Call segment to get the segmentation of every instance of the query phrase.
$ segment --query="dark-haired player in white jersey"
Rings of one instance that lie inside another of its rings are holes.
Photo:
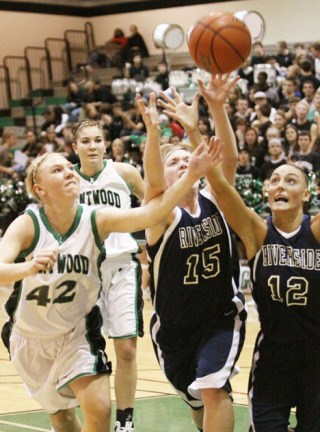
[[[232,432],[234,427],[233,407],[230,396],[231,388],[229,380],[236,371],[235,366],[244,342],[246,313],[243,295],[239,289],[239,262],[230,231],[211,192],[211,184],[199,192],[198,181],[172,213],[156,226],[146,230],[147,248],[150,260],[151,292],[155,312],[151,321],[151,333],[155,351],[160,365],[166,376],[177,392],[190,407],[193,419],[198,429],[207,432],[215,431]],[[184,176],[191,157],[191,148],[184,145],[158,145],[158,115],[155,104],[155,95],[151,94],[149,109],[145,109],[141,99],[139,105],[147,126],[147,147],[144,158],[146,170],[146,200],[161,192]],[[233,182],[236,169],[237,153],[234,135],[224,109],[224,102],[229,90],[237,80],[229,81],[227,76],[216,76],[206,86],[201,82],[201,89],[212,114],[217,133],[221,135],[226,143],[222,162],[228,179]],[[195,98],[192,106],[185,105],[173,87],[173,99],[163,94],[165,113],[184,126],[193,145],[201,144],[201,136],[197,128],[199,94]]]
[[[117,408],[116,417],[115,432],[134,432],[133,413],[134,400],[137,381],[137,366],[136,362],[137,336],[143,336],[143,318],[142,314],[143,304],[141,286],[141,266],[135,255],[139,250],[138,243],[130,233],[111,233],[106,242],[106,259],[101,267],[103,278],[103,289],[100,303],[102,312],[104,333],[113,339],[117,359],[115,373],[115,391]],[[74,166],[80,177],[80,202],[96,208],[111,207],[126,209],[131,208],[131,192],[142,200],[144,193],[144,183],[138,170],[129,164],[116,162],[104,159],[106,143],[102,126],[98,122],[90,120],[84,120],[75,127],[73,148],[80,160],[80,164]]]
[[[175,185],[163,194],[140,208],[125,210],[114,208],[93,209],[87,206],[76,204],[79,193],[79,176],[74,170],[73,165],[60,154],[48,153],[35,159],[28,168],[27,181],[28,190],[39,202],[39,207],[32,208],[18,218],[10,225],[0,243],[0,285],[6,285],[21,280],[17,304],[10,317],[9,349],[12,362],[23,380],[29,393],[48,413],[55,432],[71,431],[109,432],[111,412],[109,377],[110,370],[105,353],[99,325],[99,316],[93,320],[92,314],[99,311],[96,304],[101,288],[99,267],[104,251],[104,241],[111,232],[136,232],[159,222],[188,191],[196,179],[204,175],[212,161],[207,146],[202,146],[194,157],[187,174]],[[79,421],[73,408],[79,404],[83,414],[83,426]],[[25,262],[15,263],[17,256],[25,256]]]
[[[320,293],[319,288],[320,266],[320,213],[312,218],[304,214],[304,207],[309,199],[308,179],[302,168],[286,164],[274,170],[270,178],[268,193],[271,216],[264,220],[244,204],[241,198],[226,180],[219,168],[213,168],[209,175],[214,185],[215,194],[229,224],[242,240],[250,263],[253,287],[253,297],[257,305],[261,327],[256,340],[249,384],[249,403],[251,418],[251,430],[255,432],[287,432],[291,407],[296,407],[297,426],[294,431],[303,432],[318,432],[320,428],[320,313]]]

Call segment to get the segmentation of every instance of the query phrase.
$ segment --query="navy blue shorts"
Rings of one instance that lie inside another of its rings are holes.
[[[285,345],[278,344],[268,339],[260,332],[257,337],[253,358],[252,367],[249,384],[249,407],[253,432],[287,432],[289,422],[290,410],[296,406],[297,427],[295,432],[320,432],[320,426],[320,342],[311,341],[300,341]]]
[[[200,393],[201,389],[210,388],[224,389],[231,394],[231,388],[229,380],[237,371],[235,364],[240,354],[243,345],[245,334],[245,323],[237,317],[225,319],[211,327],[204,327],[197,329],[188,329],[176,331],[171,328],[165,328],[160,323],[159,317],[154,313],[150,323],[150,329],[155,353],[161,368],[176,391],[193,409],[198,409],[203,406]]]

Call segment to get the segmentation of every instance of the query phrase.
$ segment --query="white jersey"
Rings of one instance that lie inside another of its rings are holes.
[[[115,207],[123,209],[131,209],[131,191],[127,184],[114,168],[112,160],[104,160],[104,168],[93,177],[89,177],[80,172],[79,166],[75,165],[75,169],[80,177],[80,203],[98,208],[107,207]],[[137,242],[131,234],[125,233],[111,233],[105,241],[105,248],[108,259],[118,257],[123,254],[131,254],[139,251],[139,247]]]
[[[18,304],[14,314],[14,322],[18,329],[39,334],[54,335],[68,332],[75,328],[91,310],[96,303],[100,293],[101,285],[99,265],[104,255],[104,247],[99,240],[95,220],[95,211],[87,206],[79,205],[75,219],[69,231],[63,237],[54,231],[50,225],[42,207],[30,206],[26,212],[32,217],[35,228],[35,238],[30,248],[21,254],[29,261],[36,252],[43,250],[58,250],[58,259],[50,272],[41,272],[27,277],[22,281],[18,300]]]

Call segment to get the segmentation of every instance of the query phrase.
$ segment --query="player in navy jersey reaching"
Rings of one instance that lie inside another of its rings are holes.
[[[99,267],[104,255],[104,241],[111,232],[135,232],[160,221],[188,191],[195,181],[203,175],[212,162],[206,146],[202,146],[194,157],[187,174],[174,186],[141,208],[125,210],[114,208],[93,209],[89,206],[77,204],[80,180],[71,163],[60,154],[48,153],[35,159],[28,168],[27,181],[28,190],[39,202],[39,206],[34,205],[10,225],[0,243],[0,286],[22,280],[15,310],[11,310],[9,344],[11,360],[21,377],[29,393],[48,413],[55,432],[109,432],[111,411],[109,379],[110,369],[104,350],[105,344],[100,332],[99,319],[99,309],[96,304],[101,288]],[[73,409],[79,404],[84,418],[82,427]],[[18,256],[25,257],[25,262],[13,263]],[[96,315],[94,327],[92,315]]]
[[[102,263],[101,268],[103,279],[102,293],[100,302],[103,319],[103,329],[105,334],[113,339],[116,354],[115,387],[116,402],[117,406],[115,432],[134,432],[133,413],[134,399],[137,380],[137,367],[136,360],[137,336],[143,336],[143,321],[142,312],[143,306],[141,284],[141,266],[135,255],[139,250],[139,245],[132,235],[127,233],[111,233],[106,240],[106,260]],[[80,203],[84,203],[95,208],[112,207],[127,209],[131,208],[131,192],[142,200],[144,193],[144,183],[138,169],[127,163],[116,162],[104,159],[106,144],[103,128],[98,122],[90,120],[84,120],[75,127],[73,148],[80,160],[80,164],[74,166],[80,177]]]
[[[167,378],[177,392],[190,407],[193,419],[198,429],[207,432],[217,431],[232,432],[234,427],[233,409],[230,396],[231,388],[229,380],[235,371],[235,365],[244,342],[246,313],[243,295],[238,287],[239,265],[231,233],[211,192],[210,182],[204,190],[199,191],[199,182],[196,182],[191,190],[173,211],[156,226],[146,230],[147,246],[150,262],[151,294],[155,312],[151,321],[151,334],[157,359]],[[185,175],[191,155],[191,148],[183,144],[158,146],[159,124],[155,96],[151,93],[148,110],[139,98],[139,104],[147,129],[147,147],[144,157],[145,168],[146,200],[160,193]],[[223,105],[229,90],[236,80],[228,81],[228,76],[212,78],[207,86],[200,82],[202,92],[208,104],[217,131],[228,145],[222,157],[222,164],[230,182],[234,180],[237,156],[235,139]],[[193,145],[197,146],[201,141],[201,136],[197,128],[199,94],[195,98],[192,106],[187,106],[173,87],[173,99],[162,93],[164,111],[184,127]]]
[[[320,357],[320,297],[319,286],[320,264],[320,214],[312,218],[304,214],[303,208],[309,199],[308,178],[301,168],[286,164],[274,170],[271,176],[268,193],[271,216],[264,220],[245,205],[240,197],[227,181],[220,168],[213,168],[208,177],[212,179],[216,198],[229,224],[243,241],[250,264],[253,287],[253,297],[257,305],[261,325],[261,329],[257,337],[253,357],[248,393],[251,418],[251,429],[255,432],[287,432],[291,407],[296,407],[297,426],[295,432],[318,432],[320,428],[320,377],[319,373]]]

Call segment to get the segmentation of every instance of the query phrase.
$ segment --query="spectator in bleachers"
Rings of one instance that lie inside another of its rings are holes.
[[[316,177],[313,181],[313,185],[314,193],[311,198],[309,202],[309,205],[308,214],[312,216],[313,215],[315,215],[320,212],[320,181],[319,177]]]
[[[250,153],[248,147],[244,146],[239,148],[238,153],[238,164],[236,172],[237,177],[238,176],[244,176],[251,179],[256,179],[260,177],[260,170],[254,166],[251,162]]]
[[[111,63],[110,59],[108,57],[105,52],[97,48],[96,48],[89,53],[88,63],[86,67],[87,70],[95,69],[96,68],[100,69],[101,68],[105,68],[110,67]],[[80,70],[83,66],[84,65],[80,64],[79,63],[78,67]]]
[[[247,81],[248,88],[249,87],[251,87],[254,83],[253,68],[250,63],[250,58],[248,58],[238,70],[237,73],[241,79],[243,79]]]
[[[121,138],[117,138],[113,140],[111,144],[111,159],[116,162],[128,162],[128,159],[126,158],[125,151],[125,146],[123,141]]]
[[[84,108],[80,115],[79,120],[87,119],[99,121],[100,117],[96,104],[92,103],[88,103],[84,105]]]
[[[242,96],[243,97],[238,98],[238,99],[235,106],[236,110],[231,121],[234,131],[235,129],[235,123],[236,119],[240,118],[246,120],[244,121],[249,122],[251,113],[252,111],[253,110],[249,109],[249,104],[248,99]]]
[[[15,175],[15,173],[21,172],[21,167],[14,163],[14,156],[12,152],[12,148],[17,145],[17,136],[14,130],[10,129],[5,129],[2,136],[2,141],[0,147],[0,180],[2,179],[9,178]]]
[[[113,36],[110,40],[110,41],[119,45],[123,48],[124,47],[128,44],[128,39],[125,35],[122,29],[118,28],[116,28],[115,30],[114,28]]]
[[[299,86],[297,79],[296,79],[292,77],[286,77],[284,81],[282,82],[280,87],[279,90],[279,107],[287,112],[288,108],[288,99],[293,96],[296,96],[296,91],[298,88],[298,84]]]
[[[212,132],[212,129],[211,124],[208,117],[200,116],[198,122],[198,128],[201,134],[209,133],[211,136]]]
[[[300,91],[302,91],[303,83],[306,80],[310,80],[314,82],[314,85],[316,89],[318,88],[320,84],[320,80],[316,77],[314,73],[313,64],[311,60],[306,58],[307,57],[303,57],[301,60],[300,67],[300,75],[298,78],[300,82]]]
[[[35,133],[31,130],[27,130],[25,136],[25,144],[22,146],[21,151],[25,154],[31,159],[37,157],[37,156],[41,150],[43,145],[42,144],[38,139]]]
[[[264,64],[266,61],[265,57],[265,53],[264,48],[262,42],[258,41],[256,42],[254,42],[252,46],[252,53],[250,57],[250,62],[251,66],[253,66],[259,64]]]
[[[133,57],[135,53],[140,53],[142,57],[149,57],[149,52],[146,44],[143,37],[138,31],[138,27],[135,25],[130,25],[129,30],[128,44],[127,45],[129,49],[130,58],[134,58]]]
[[[82,104],[87,102],[87,89],[83,86],[79,86],[73,79],[69,79],[66,86],[67,90],[67,97],[66,95],[67,102],[64,106],[65,111],[69,114],[71,123],[78,122]]]
[[[89,103],[93,103],[96,107],[98,107],[103,103],[109,103],[111,104],[117,101],[116,97],[113,95],[110,86],[101,83],[99,79],[95,77],[95,79],[90,80],[88,84],[89,91],[88,92],[87,100]]]
[[[265,139],[265,135],[266,131],[268,128],[272,123],[270,120],[270,116],[272,108],[272,106],[268,103],[260,103],[256,105],[255,110],[256,118],[259,122],[259,136],[263,139]],[[252,124],[252,118],[251,120],[251,126]]]
[[[248,123],[245,118],[240,118],[240,117],[235,120],[234,125],[235,135],[238,149],[239,148],[243,146],[244,146],[244,134],[247,128],[248,124]]]
[[[180,137],[176,135],[172,135],[169,140],[170,145],[171,144],[178,145],[181,141]],[[209,140],[208,141],[209,143]]]
[[[311,136],[312,143],[314,143],[317,138],[319,134],[319,132],[317,124],[307,119],[307,118],[309,111],[309,105],[304,101],[299,101],[296,107],[296,117],[291,120],[290,123],[295,125],[299,131],[305,130],[310,132]]]
[[[264,180],[269,178],[274,170],[280,166],[286,163],[286,159],[284,155],[283,148],[281,142],[279,138],[272,138],[268,144],[268,151],[270,155],[270,160],[264,163],[261,167],[261,179]]]
[[[160,84],[161,88],[163,91],[169,88],[169,71],[167,63],[163,61],[162,61],[158,63],[157,68],[158,72],[154,79],[154,81]]]
[[[53,118],[52,116],[53,123],[55,127],[55,131],[57,135],[61,135],[64,128],[69,120],[69,116],[60,105],[57,105],[52,108],[52,110]]]
[[[316,41],[311,44],[309,48],[311,54],[314,60],[314,68],[316,76],[320,81],[320,42],[318,41]]]
[[[296,96],[291,96],[288,98],[287,109],[285,112],[286,117],[289,122],[294,119],[296,118],[296,109],[297,105],[301,100],[301,98]]]
[[[287,122],[286,115],[285,117],[285,112],[282,110],[277,110],[277,112],[274,118],[274,122],[273,123],[275,127],[279,130],[281,140],[284,144],[285,134],[285,130]]]
[[[257,113],[257,108],[262,105],[268,104],[270,107],[269,121],[274,122],[275,116],[277,111],[275,107],[273,107],[271,103],[268,102],[267,96],[265,92],[261,91],[257,91],[254,95],[254,99],[255,103],[254,109],[250,117],[250,121],[251,123],[254,119],[258,118]]]
[[[312,105],[307,116],[307,119],[313,121],[315,118],[315,114],[317,111],[320,115],[320,89],[318,89],[315,93]]]
[[[240,87],[236,84],[230,89],[228,95],[228,99],[227,99],[231,107],[232,107],[233,113],[235,112],[236,108],[237,101],[242,97],[242,92]]]
[[[47,128],[52,125],[54,124],[52,111],[48,108],[47,108],[42,111],[42,116],[44,120],[41,124],[40,128],[41,130],[41,132],[46,132]]]
[[[256,92],[261,92],[265,93],[266,96],[269,103],[271,103],[273,107],[277,107],[279,103],[279,97],[278,93],[276,89],[269,86],[268,81],[268,73],[263,71],[258,73],[257,78],[257,83],[255,84],[255,88]]]
[[[49,153],[54,152],[63,152],[64,150],[64,143],[62,139],[57,136],[54,125],[52,125],[48,127],[46,131],[41,133],[41,141],[43,145],[39,155],[43,154],[47,152]]]
[[[302,97],[303,97],[302,101],[304,101],[308,103],[310,108],[312,108],[313,99],[316,91],[315,84],[313,80],[306,79],[303,81],[302,88]]]
[[[126,61],[124,74],[126,79],[133,79],[139,82],[143,82],[150,76],[149,69],[146,65],[143,64],[143,62],[141,54],[136,53],[133,57],[132,62],[127,62]]]
[[[160,132],[159,134],[160,144],[164,144],[169,143],[169,141],[173,134],[172,130],[170,127],[170,120],[168,116],[162,113],[162,114],[159,115],[159,122]]]
[[[278,50],[276,56],[276,60],[280,67],[282,67],[286,69],[291,65],[293,64],[294,56],[290,51],[289,52],[288,46],[286,41],[278,41],[277,44]]]
[[[288,124],[285,129],[285,139],[284,146],[287,155],[290,155],[299,151],[298,142],[298,132],[297,127],[291,124]]]
[[[251,127],[248,127],[245,132],[244,135],[244,146],[249,149],[248,150],[250,154],[252,164],[256,167],[256,163],[258,148],[259,143],[258,142],[258,135],[257,130]]]
[[[310,132],[302,130],[298,132],[298,144],[299,150],[297,154],[299,162],[299,166],[303,167],[309,171],[318,171],[320,168],[320,155],[315,153],[311,149],[312,145]]]
[[[129,146],[131,137],[132,135],[141,136],[145,131],[145,126],[143,122],[142,118],[138,110],[134,101],[129,103],[129,110],[125,111],[122,108],[119,102],[112,105],[112,111],[115,119],[120,119],[119,126],[121,125],[118,136],[126,141]],[[127,145],[125,151],[129,150]]]
[[[296,62],[297,57],[299,57],[301,55],[305,55],[306,53],[306,49],[303,43],[299,42],[297,42],[293,44],[293,48],[294,62]]]

